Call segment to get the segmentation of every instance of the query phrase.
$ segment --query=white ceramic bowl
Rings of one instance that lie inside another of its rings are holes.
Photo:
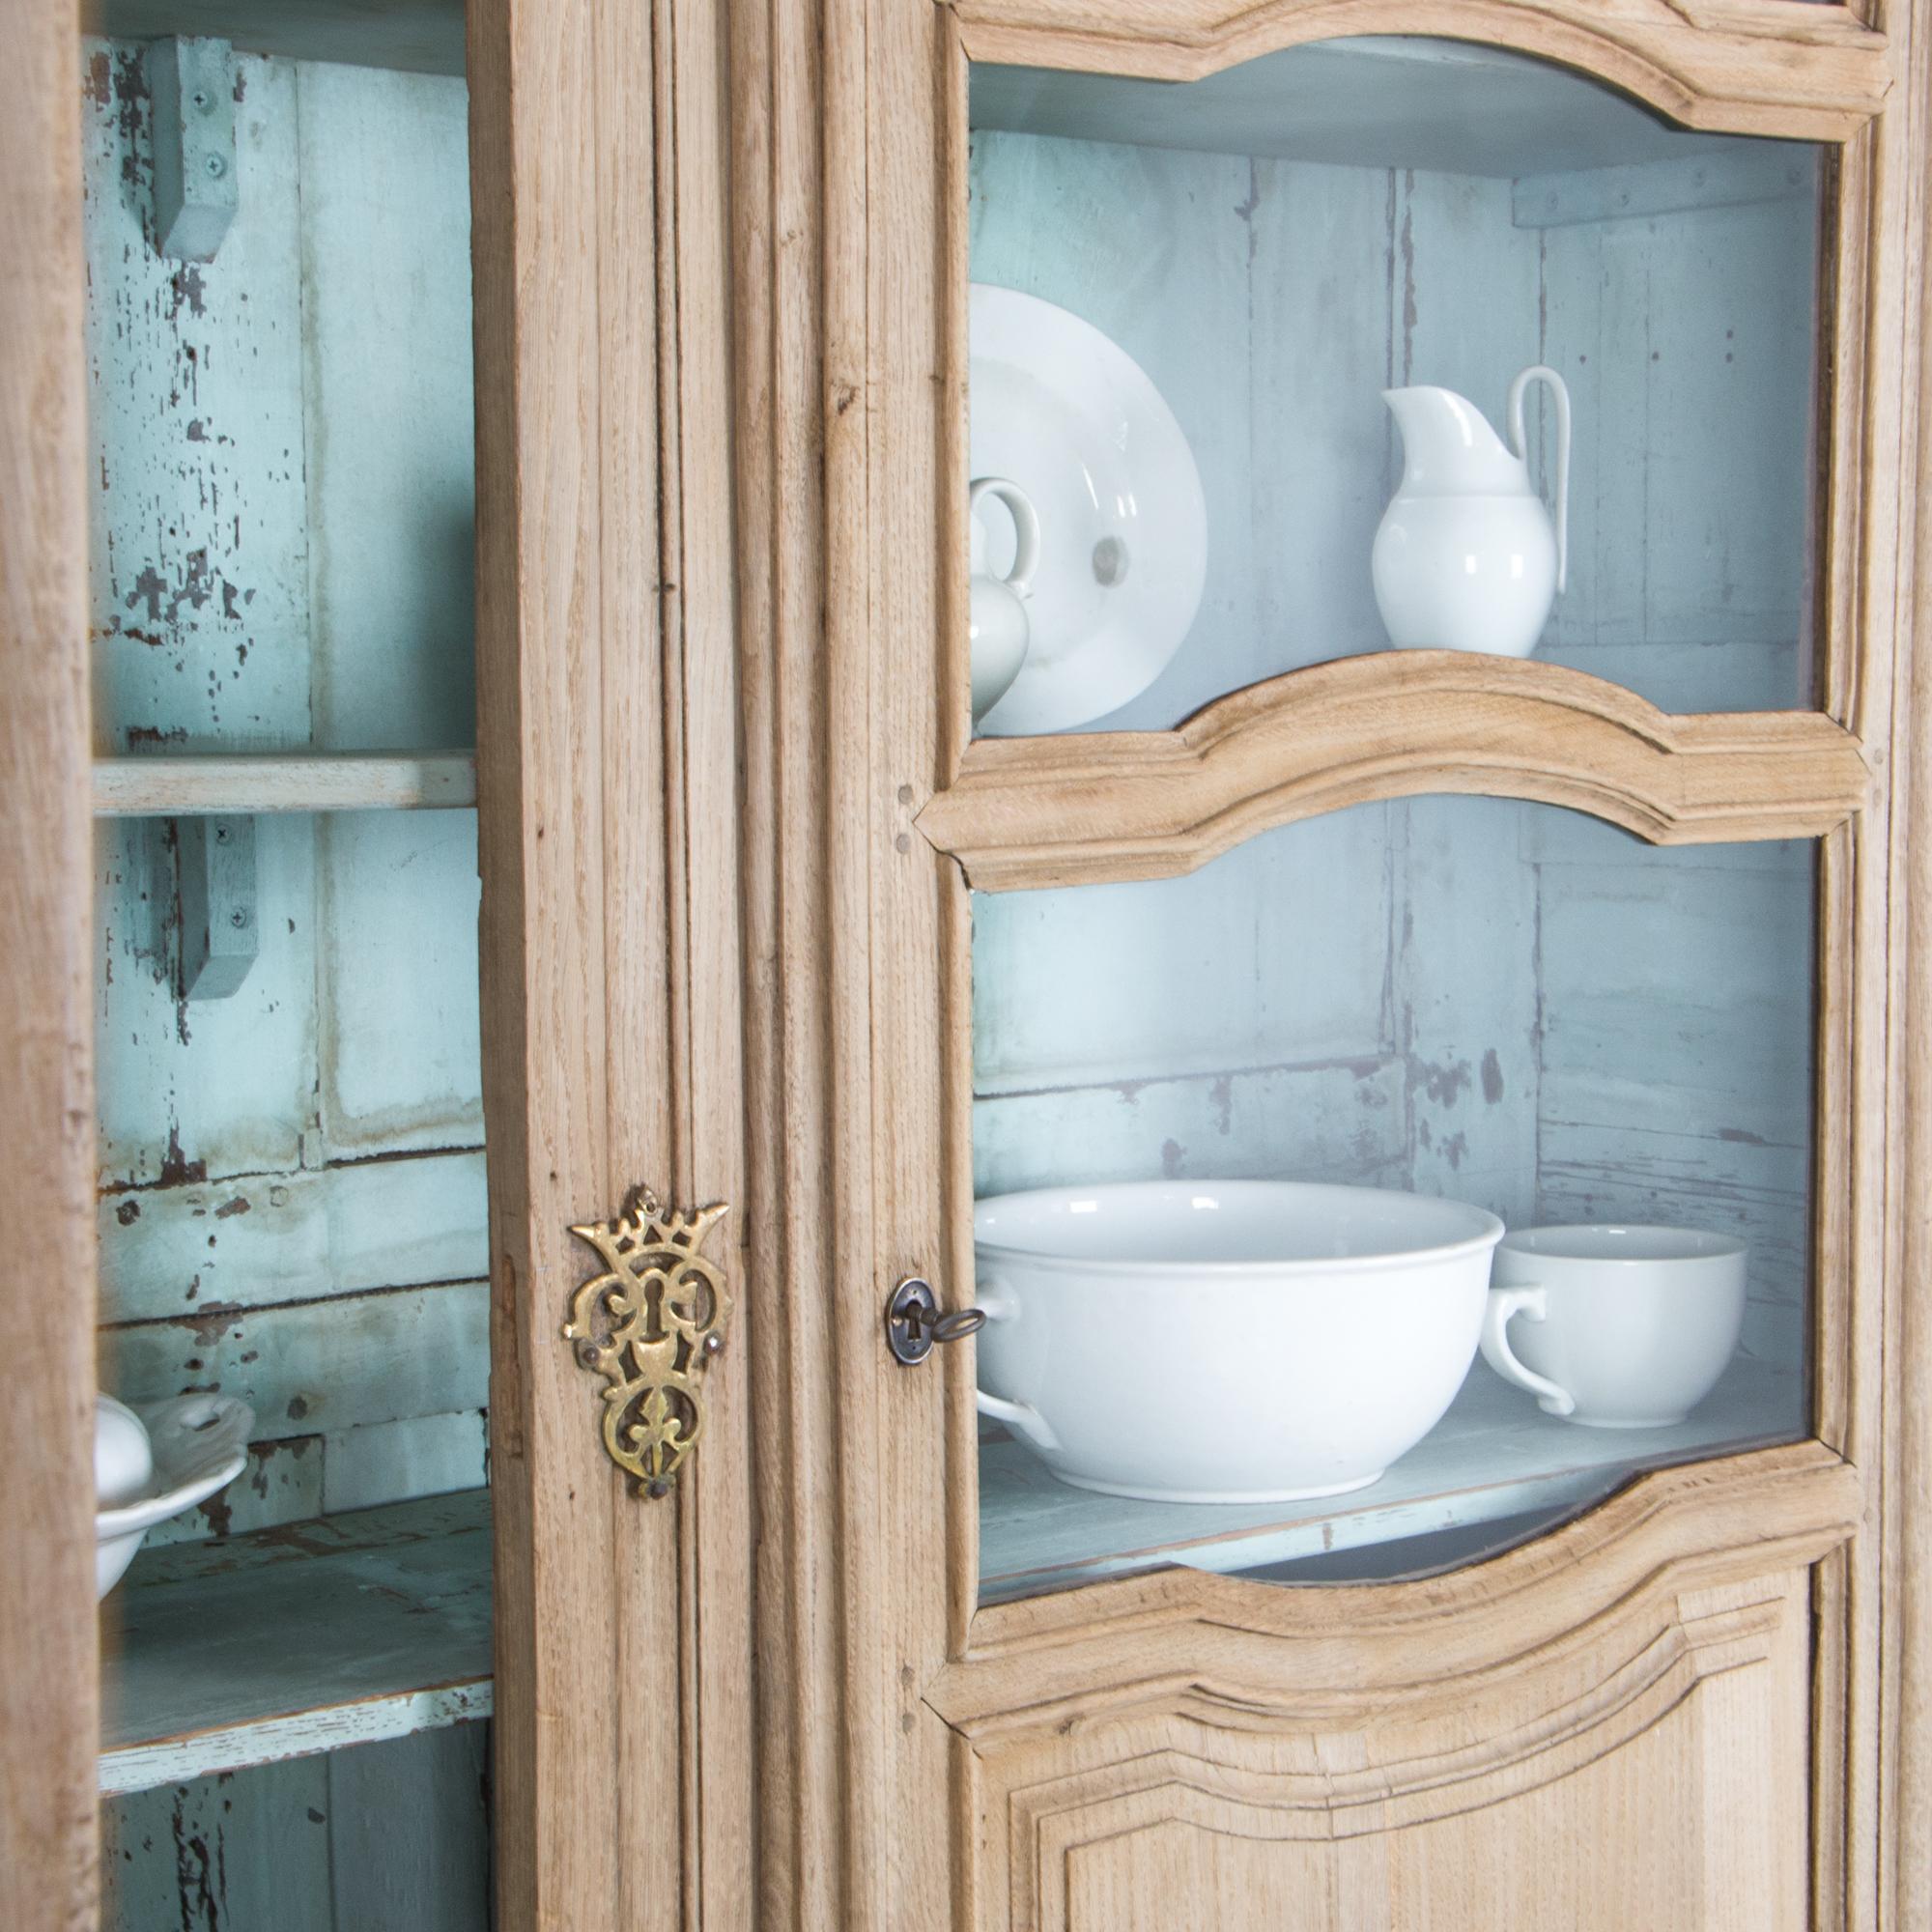
[[[1063,1481],[1111,1493],[1167,1500],[1238,1503],[1332,1495],[1368,1486],[1435,1426],[1461,1386],[1477,1350],[1499,1219],[1471,1206],[1387,1190],[1276,1181],[1170,1181],[1041,1189],[984,1199],[975,1213],[978,1302],[990,1317],[978,1341],[981,1410],[1006,1422]]]
[[[231,1482],[244,1465],[254,1416],[246,1403],[216,1395],[193,1395],[147,1406],[136,1413],[110,1398],[100,1396],[97,1428],[97,1481],[107,1468],[124,1477],[128,1466],[126,1420],[144,1433],[150,1452],[148,1474],[132,1487],[118,1479],[98,1491],[97,1532],[97,1594],[103,1598],[123,1577],[151,1527],[202,1502]]]

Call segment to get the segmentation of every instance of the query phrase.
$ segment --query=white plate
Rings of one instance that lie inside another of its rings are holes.
[[[1176,654],[1198,611],[1207,574],[1207,519],[1200,476],[1183,433],[1148,375],[1107,336],[1065,309],[1014,291],[974,283],[970,298],[971,475],[1012,478],[1032,497],[1041,525],[1040,559],[1028,604],[1031,634],[1026,661],[1012,686],[981,721],[983,733],[1010,735],[1057,731],[1102,718],[1145,691]],[[1009,519],[995,511],[984,520],[989,567],[1004,576],[1012,561],[1013,534]]]
[[[203,1501],[230,1483],[246,1464],[246,1449],[254,1419],[250,1406],[236,1399],[215,1395],[196,1395],[175,1399],[136,1410],[152,1444],[153,1471],[140,1495],[119,1506],[97,1511],[97,1595],[104,1597],[128,1568],[149,1529]]]

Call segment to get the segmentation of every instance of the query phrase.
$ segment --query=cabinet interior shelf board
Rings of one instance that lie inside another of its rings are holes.
[[[461,0],[89,0],[83,9],[84,31],[136,42],[174,35],[217,37],[247,52],[314,61],[435,74],[461,75],[465,72],[465,11]]]
[[[470,751],[411,753],[294,753],[106,757],[94,760],[93,793],[96,816],[165,816],[371,810],[443,809],[474,806],[476,794],[475,756]]]
[[[490,1716],[493,1705],[489,1496],[480,1489],[325,1518],[224,1540],[146,1548],[102,1607],[103,1725],[99,1789],[110,1797]]]
[[[1399,651],[1339,659],[1283,674],[1216,700],[1174,730],[974,740],[952,783],[928,801],[917,822],[931,844],[957,859],[974,888],[992,891],[1169,877],[1192,871],[1250,837],[1282,824],[1378,799],[1448,792],[1516,798],[1585,811],[1660,845],[1824,837],[1864,804],[1871,777],[1857,737],[1820,712],[1667,715],[1623,688],[1555,664],[1443,651]]]
[[[1478,1363],[1437,1428],[1374,1485],[1352,1495],[1299,1504],[1211,1505],[1165,1503],[1106,1496],[1059,1483],[1016,1441],[989,1439],[980,1446],[980,1602],[990,1604],[1177,1563],[1217,1573],[1244,1572],[1523,1516],[1572,1512],[1592,1506],[1638,1472],[1702,1457],[1788,1442],[1804,1432],[1804,1379],[1741,1356],[1710,1398],[1679,1426],[1644,1431],[1602,1431],[1554,1420]]]

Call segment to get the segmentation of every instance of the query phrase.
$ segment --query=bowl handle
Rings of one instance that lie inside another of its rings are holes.
[[[1507,1335],[1508,1322],[1519,1313],[1540,1322],[1547,1318],[1547,1293],[1542,1287],[1491,1288],[1481,1338],[1481,1352],[1492,1367],[1507,1380],[1537,1396],[1541,1409],[1556,1417],[1572,1416],[1576,1407],[1575,1398],[1556,1383],[1525,1367],[1510,1348]]]
[[[996,1396],[976,1387],[976,1399],[979,1412],[1006,1425],[1039,1449],[1054,1453],[1062,1447],[1059,1438],[1042,1413],[1030,1405]],[[980,1283],[975,1302],[988,1322],[1017,1321],[1020,1311],[1018,1299],[1009,1285],[994,1278]]]

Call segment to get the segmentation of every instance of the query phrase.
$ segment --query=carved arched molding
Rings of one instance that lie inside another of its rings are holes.
[[[1718,1674],[1768,1662],[1798,1584],[1776,1577],[1740,1605],[1670,1614],[1661,1631],[1629,1648],[1609,1651],[1598,1673],[1575,1671],[1544,1683],[1514,1681],[1492,1710],[1480,1702],[1417,1726],[1378,1725],[1372,1733],[1309,1725],[1262,1736],[1215,1734],[1176,1714],[1145,1715],[1117,1739],[1129,1747],[1120,1757],[1046,1744],[1003,1768],[996,1758],[981,1769],[1004,1800],[1018,1925],[1058,1926],[1065,1921],[1065,1880],[1069,1854],[1078,1848],[1174,1824],[1225,1836],[1321,1843],[1424,1824],[1514,1800],[1625,1747],[1662,1722]]]
[[[1216,700],[1174,730],[975,740],[953,782],[929,800],[916,822],[933,846],[957,858],[973,887],[990,891],[1174,876],[1193,870],[1249,837],[1284,823],[1368,801],[1444,791],[1512,797],[1584,810],[1659,844],[1822,837],[1865,803],[1871,777],[1857,738],[1820,712],[1667,715],[1623,688],[1558,665],[1454,652],[1401,651],[1344,658],[1287,673]]]
[[[1846,1540],[1862,1516],[1864,1488],[1857,1471],[1822,1444],[1808,1442],[1651,1473],[1572,1523],[1489,1562],[1413,1582],[1297,1589],[1178,1568],[979,1611],[969,1629],[967,1649],[929,1684],[924,1700],[976,1746],[1022,1736],[1065,1735],[1139,1711],[1182,1712],[1222,1728],[1272,1728],[1286,1719],[1351,1727],[1371,1704],[1384,1715],[1397,1706],[1463,1701],[1537,1658],[1546,1662],[1601,1644],[1604,1631],[1650,1623],[1654,1634],[1675,1597],[1816,1562]]]
[[[1804,0],[952,0],[965,52],[972,58],[1008,64],[1078,69],[1172,80],[1192,80],[1293,44],[1351,36],[1416,35],[1482,42],[1539,57],[1598,76],[1687,126],[1704,129],[1847,141],[1879,110],[1894,79],[1890,43],[1847,7],[1804,4]]]

